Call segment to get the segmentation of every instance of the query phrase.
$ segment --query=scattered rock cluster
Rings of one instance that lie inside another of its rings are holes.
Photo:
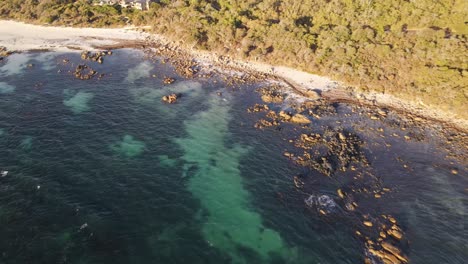
[[[368,162],[361,148],[363,143],[357,135],[341,131],[326,130],[322,136],[318,134],[302,134],[296,141],[295,146],[307,150],[320,148],[327,149],[327,153],[324,155],[317,155],[317,153],[306,152],[295,161],[300,165],[310,167],[311,167],[325,175],[330,176],[338,170],[345,171],[349,168],[352,163],[359,164],[366,166]]]
[[[254,126],[256,128],[260,129],[273,126],[278,126],[279,124],[279,122],[274,120],[270,121],[265,119],[259,119]]]
[[[376,219],[372,222],[368,220],[363,222],[364,227],[368,229],[373,226],[373,232],[370,232],[363,230],[364,232],[356,231],[357,236],[364,241],[365,247],[365,263],[403,264],[408,263],[408,259],[399,247],[405,243],[403,233],[401,229],[398,225],[396,219],[390,215],[382,215],[380,218]]]
[[[260,93],[262,101],[266,103],[280,103],[284,101],[284,95],[281,91],[279,86],[269,86],[271,87],[266,87],[258,89],[257,91]]]
[[[356,133],[340,128],[330,128],[324,127],[314,132],[309,132],[314,128],[308,125],[313,119],[328,118],[337,114],[338,103],[331,103],[320,98],[311,91],[311,95],[315,100],[306,101],[297,105],[292,105],[290,110],[275,112],[258,104],[248,109],[249,113],[263,112],[267,113],[256,122],[255,127],[260,128],[272,126],[280,126],[283,122],[296,123],[304,126],[292,130],[304,129],[295,140],[288,140],[303,152],[297,155],[292,152],[285,151],[284,155],[299,165],[311,168],[320,173],[338,180],[343,176],[351,177],[342,187],[337,189],[337,199],[329,195],[308,195],[304,201],[307,207],[316,210],[320,216],[335,217],[344,210],[349,214],[355,215],[355,219],[362,219],[357,224],[356,234],[364,245],[366,263],[379,264],[395,263],[400,264],[409,263],[402,249],[407,242],[404,237],[404,233],[394,217],[387,215],[372,217],[359,207],[358,202],[364,199],[379,199],[391,190],[384,187],[379,177],[375,176],[363,149],[364,143]],[[267,89],[263,88],[258,90],[264,102],[276,104],[282,103],[284,99],[279,89]],[[383,120],[388,118],[390,112],[380,109],[372,111],[357,109],[372,120]],[[303,192],[307,192],[306,179],[302,176],[293,176],[293,182],[295,187]],[[416,136],[407,134],[411,139]],[[338,174],[338,172],[346,172],[346,174]],[[341,124],[339,119],[336,124]]]
[[[154,49],[148,50],[147,53],[148,57],[153,59],[157,59],[161,57],[166,57],[161,61],[165,64],[168,60],[175,67],[175,71],[180,75],[184,77],[190,78],[194,77],[200,70],[201,66],[186,52],[177,46],[172,45],[168,43],[164,44],[157,42],[159,43],[153,43]]]
[[[162,101],[166,103],[172,104],[176,102],[180,97],[180,94],[173,93],[162,97]]]
[[[163,79],[163,83],[166,84],[171,84],[176,81],[175,80],[174,78],[166,77]]]
[[[247,110],[249,113],[256,112],[262,112],[270,110],[268,109],[270,108],[266,105],[262,104],[256,104],[253,106],[248,108]]]
[[[306,115],[298,113],[294,114],[289,112],[281,111],[277,113],[271,110],[269,112],[266,105],[264,106],[256,105],[256,106],[249,108],[247,112],[259,112],[268,111],[266,115],[264,119],[259,119],[255,125],[256,128],[262,128],[274,126],[279,126],[282,122],[286,122],[303,125],[307,125],[311,123],[311,121]]]
[[[90,79],[97,74],[97,71],[94,70],[90,67],[84,64],[79,64],[76,68],[74,74],[75,77],[82,80],[88,80]]]
[[[285,112],[286,111],[280,111],[279,113],[279,117],[283,120],[289,122],[299,124],[307,124],[311,123],[310,119],[304,115],[298,113],[293,115],[293,114]]]
[[[83,51],[81,54],[81,59],[85,60],[89,60],[97,62],[101,64],[102,64],[104,60],[104,56],[111,55],[112,55],[112,51],[102,51],[94,53],[92,53],[88,51]]]

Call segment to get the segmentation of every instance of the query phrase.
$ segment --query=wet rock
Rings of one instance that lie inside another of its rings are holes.
[[[107,55],[111,55],[113,53],[110,51],[100,51],[93,53],[92,53],[88,51],[83,51],[81,54],[81,59],[86,60],[97,62],[101,65],[104,61],[104,57]]]
[[[163,79],[163,83],[166,84],[171,84],[176,81],[175,80],[174,78],[166,77]]]
[[[255,104],[254,106],[247,109],[247,110],[249,113],[254,112],[259,112],[268,111],[269,109],[270,108],[266,105],[259,104]]]
[[[298,161],[298,163],[307,166],[311,167],[323,174],[327,176],[331,176],[331,175],[335,170],[335,165],[334,167],[328,158],[329,157],[320,157],[315,160],[310,160],[308,157],[303,160]]]
[[[88,66],[83,64],[81,64],[77,66],[75,70],[74,75],[77,79],[85,80],[89,80],[90,79],[95,75],[97,74],[97,71],[94,70]]]
[[[387,264],[401,264],[402,262],[396,258],[396,257],[391,254],[386,253],[385,251],[373,249],[374,248],[368,248],[366,253],[366,257],[369,259],[369,263],[374,264],[382,264],[380,263]]]
[[[298,176],[294,176],[293,181],[294,179],[294,183],[297,188],[303,188],[304,184],[304,183]]]
[[[162,101],[167,103],[172,104],[176,102],[180,97],[180,95],[173,93],[162,97]]]
[[[384,117],[388,116],[387,115],[387,112],[383,111],[385,110],[379,109],[377,111],[378,114]]]
[[[309,89],[304,92],[304,93],[308,98],[313,99],[319,99],[321,97],[319,93],[313,90]]]
[[[284,101],[284,96],[280,91],[279,87],[275,86],[269,86],[271,87],[267,87],[256,90],[261,94],[261,98],[263,102],[268,103],[280,103]]]
[[[360,149],[363,143],[356,135],[349,133],[345,133],[341,131],[326,130],[321,137],[313,137],[301,135],[300,139],[296,141],[296,146],[305,149],[310,149],[311,151],[319,149],[323,152],[323,148],[329,150],[325,155],[317,157],[317,155],[303,155],[303,159],[298,159],[297,164],[313,168],[327,176],[333,175],[337,169],[345,171],[352,166],[352,163],[359,164],[363,166],[368,166],[368,162],[363,151]],[[315,160],[311,158],[315,156]]]
[[[81,59],[85,60],[88,59],[89,55],[89,52],[87,51],[83,51],[81,54]]]
[[[321,142],[322,138],[320,134],[311,134],[309,135],[305,134],[301,134],[300,138],[297,140],[295,145],[298,147],[305,149],[309,149]]]
[[[346,138],[343,133],[339,132],[338,135],[339,140],[344,141],[346,140]]]
[[[279,116],[283,119],[287,121],[291,119],[292,116],[288,113],[284,111],[280,111],[279,114]]]
[[[337,189],[337,193],[340,198],[343,199],[344,199],[345,195],[343,191],[341,189]]]
[[[308,124],[312,122],[305,116],[301,114],[295,114],[295,115],[291,117],[289,121],[293,123],[300,124]]]
[[[390,229],[392,230],[388,230],[387,233],[388,234],[394,238],[398,240],[400,240],[403,236],[402,232],[399,232],[401,231],[394,229]]]
[[[265,94],[267,95],[262,95],[261,98],[265,103],[280,103],[284,100],[282,96],[277,95]]]
[[[196,72],[197,72],[194,68],[190,67],[185,67],[187,68],[183,69],[184,73],[185,76],[189,77],[193,77]]]
[[[349,211],[354,211],[356,209],[357,205],[355,202],[347,202],[349,201],[345,202],[345,208]]]
[[[405,263],[409,262],[408,261],[408,259],[401,253],[400,249],[399,249],[393,245],[387,242],[381,242],[383,243],[381,245],[383,249],[388,252],[394,256],[399,260]]]
[[[0,57],[6,57],[11,54],[7,49],[6,47],[2,46],[0,46]]]
[[[274,121],[269,121],[265,119],[259,119],[254,126],[255,128],[259,128],[259,129],[267,127],[276,126],[280,125],[279,124],[277,121],[273,120]]]

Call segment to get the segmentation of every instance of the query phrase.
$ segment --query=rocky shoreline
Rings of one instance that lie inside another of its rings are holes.
[[[248,83],[265,83],[257,92],[263,103],[252,106],[247,110],[259,117],[254,127],[261,129],[280,129],[284,126],[297,126],[295,130],[300,132],[298,137],[288,139],[295,151],[285,151],[283,155],[299,166],[309,168],[331,179],[339,172],[350,172],[354,180],[351,184],[342,186],[336,190],[336,199],[326,195],[313,194],[305,197],[304,203],[322,217],[332,216],[339,207],[360,220],[358,224],[354,223],[356,237],[363,243],[365,263],[409,263],[406,248],[408,244],[404,230],[394,216],[387,214],[370,214],[359,210],[358,196],[362,200],[372,200],[379,199],[391,191],[375,174],[363,149],[363,143],[357,134],[342,128],[335,129],[323,128],[321,132],[312,131],[312,124],[324,117],[336,115],[335,103],[345,103],[350,105],[353,112],[401,130],[404,140],[423,140],[422,136],[414,131],[420,129],[431,128],[446,140],[446,145],[442,146],[449,153],[458,153],[452,149],[458,148],[462,149],[468,147],[467,123],[435,115],[422,108],[415,107],[397,100],[383,99],[374,94],[360,95],[356,90],[331,81],[325,81],[314,89],[275,73],[274,68],[263,70],[253,67],[249,63],[237,61],[228,57],[192,51],[172,42],[153,37],[147,36],[145,40],[121,40],[117,43],[92,46],[99,52],[91,53],[86,50],[82,53],[81,60],[104,63],[104,57],[112,54],[111,50],[118,48],[139,48],[144,51],[147,59],[172,64],[179,75],[188,78],[205,78],[220,77],[229,85],[234,87]],[[76,78],[83,80],[90,79],[99,74],[86,64],[79,64],[73,73]],[[301,175],[291,175],[292,184],[300,191],[307,187],[306,179]],[[183,95],[171,90],[171,93],[160,98],[164,103],[173,104]],[[12,52],[3,47],[1,57],[4,62]],[[468,157],[455,155],[449,158],[455,158],[466,164]],[[169,85],[177,80],[165,76],[163,83]],[[385,131],[377,129],[374,133],[384,136]],[[283,105],[287,105],[287,110],[281,110]],[[402,137],[396,133],[393,137]]]
[[[229,75],[228,83],[235,84],[241,84],[249,82],[262,81],[270,82],[274,86],[282,86],[286,93],[293,93],[299,101],[325,99],[331,102],[342,102],[362,106],[366,106],[378,109],[387,109],[395,111],[423,125],[441,125],[464,133],[468,132],[468,120],[461,120],[448,113],[438,111],[413,102],[407,102],[389,95],[374,93],[360,93],[357,88],[348,86],[331,80],[319,80],[317,85],[301,83],[302,79],[298,81],[293,80],[293,77],[286,77],[282,74],[277,73],[274,66],[236,60],[226,56],[188,49],[177,43],[157,37],[147,37],[145,41],[136,45],[132,40],[127,44],[95,46],[96,49],[103,50],[118,48],[140,48],[145,49],[149,57],[163,56],[176,67],[178,74],[187,77],[195,77],[195,73],[200,72],[201,77],[206,77],[216,74]],[[313,78],[323,78],[311,74]],[[295,76],[292,71],[289,76]],[[300,74],[304,73],[296,71]]]
[[[285,67],[269,65],[256,62],[238,60],[219,54],[196,50],[185,46],[180,42],[176,43],[167,39],[162,36],[138,31],[138,28],[124,29],[68,28],[39,26],[10,21],[0,21],[0,32],[4,34],[0,38],[0,45],[7,48],[1,51],[0,62],[10,53],[37,50],[43,51],[50,50],[72,51],[95,50],[107,50],[123,48],[134,48],[148,50],[152,50],[158,55],[164,56],[189,72],[178,72],[185,76],[192,76],[195,72],[189,70],[205,68],[212,72],[234,72],[236,81],[258,80],[262,79],[280,83],[299,96],[308,99],[316,99],[318,94],[328,100],[391,109],[412,116],[417,120],[423,120],[433,123],[439,123],[444,126],[454,128],[462,132],[468,131],[468,120],[461,119],[452,114],[427,107],[421,103],[407,101],[387,94],[369,93],[359,92],[358,88],[348,86],[320,76]]]

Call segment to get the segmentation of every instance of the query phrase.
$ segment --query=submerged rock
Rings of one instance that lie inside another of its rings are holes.
[[[5,82],[0,82],[0,94],[9,94],[14,92],[16,88],[14,87],[16,86],[13,86]]]
[[[117,153],[123,156],[130,158],[135,157],[139,155],[145,151],[146,147],[145,148],[145,143],[134,138],[133,136],[129,135],[124,135],[123,139],[120,141],[116,143],[111,145],[111,149]]]
[[[64,100],[63,103],[65,106],[69,107],[72,112],[76,114],[91,110],[90,109],[89,102],[94,98],[94,94],[93,93],[85,92],[80,91],[69,98]]]

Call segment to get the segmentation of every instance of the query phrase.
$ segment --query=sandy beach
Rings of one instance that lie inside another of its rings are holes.
[[[93,50],[95,47],[105,45],[116,45],[124,42],[133,41],[144,41],[149,35],[149,34],[136,31],[129,28],[110,29],[88,28],[54,27],[50,27],[26,24],[19,22],[0,20],[0,45],[5,47],[9,50],[18,52],[32,50],[47,50],[64,51],[79,50]]]
[[[360,93],[355,89],[345,89],[345,85],[329,78],[301,71],[287,67],[247,61],[243,61],[229,58],[220,61],[220,54],[190,49],[183,49],[202,65],[225,66],[236,69],[254,71],[266,74],[283,81],[301,96],[306,95],[308,90],[312,90],[331,100],[352,102],[365,105],[373,105],[392,108],[408,113],[415,117],[420,117],[445,123],[465,131],[468,130],[468,120],[460,119],[453,114],[428,107],[420,102],[410,102],[387,94],[371,93]],[[122,28],[87,28],[53,27],[33,25],[12,21],[0,20],[0,46],[6,47],[8,51],[21,52],[35,50],[71,51],[94,50],[104,47],[114,48],[133,47],[140,47],[154,43],[160,43],[170,46],[175,49],[182,49],[181,47],[160,35],[143,32],[134,27]]]

